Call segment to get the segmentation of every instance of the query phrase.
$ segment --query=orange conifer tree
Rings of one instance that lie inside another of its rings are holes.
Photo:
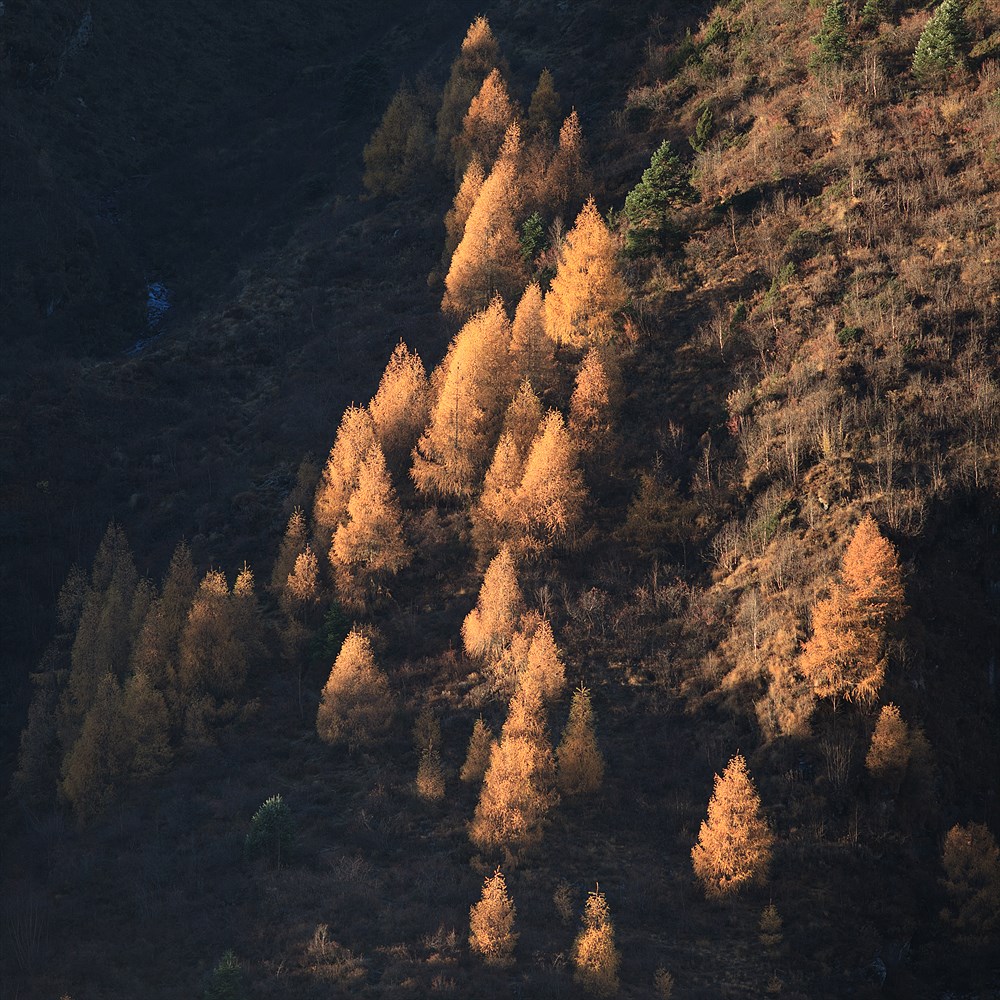
[[[322,473],[315,495],[313,511],[313,522],[325,552],[328,548],[333,534],[347,516],[347,509],[350,498],[356,488],[358,472],[368,451],[377,440],[374,421],[368,409],[351,406],[344,413],[332,448]]]
[[[911,753],[909,727],[900,714],[898,707],[891,703],[883,706],[880,712],[865,761],[866,767],[873,777],[887,785],[894,790],[898,789],[906,773]]]
[[[376,435],[387,458],[391,459],[409,455],[429,417],[430,389],[424,366],[418,354],[409,350],[405,343],[399,341],[384,371],[377,391],[368,406]]]
[[[466,757],[460,772],[460,778],[463,782],[472,783],[482,782],[488,767],[492,748],[495,743],[490,728],[480,716],[475,722],[467,750]]]
[[[591,793],[601,787],[604,774],[604,761],[597,744],[594,729],[594,718],[589,691],[582,685],[574,691],[568,721],[556,753],[558,768],[558,782],[560,790],[567,795]]]
[[[510,374],[505,363],[510,341],[510,324],[501,302],[495,299],[488,308],[472,317],[457,334],[433,380],[437,391],[429,423],[413,452],[412,476],[419,491],[446,496],[465,497],[471,495],[489,457],[510,392]]]
[[[611,384],[606,364],[597,350],[591,347],[586,353],[577,374],[570,402],[569,428],[581,451],[591,454],[600,454],[608,449],[611,433]]]
[[[516,566],[508,547],[504,546],[487,568],[476,606],[467,616],[462,627],[463,644],[468,655],[480,659],[489,660],[500,655],[509,643],[516,630],[518,620],[524,608],[524,601],[518,581]]]
[[[577,218],[573,228],[567,235],[560,253],[557,271],[545,300],[546,330],[553,341],[578,347],[607,343],[614,338],[617,328],[617,315],[627,302],[627,290],[617,266],[615,242],[591,197],[586,203]]]
[[[522,382],[528,380],[537,394],[545,393],[553,388],[555,381],[555,361],[553,341],[546,334],[542,291],[537,282],[532,282],[525,290],[517,306],[512,326],[510,352],[517,378]]]
[[[604,894],[597,889],[588,895],[583,918],[583,927],[574,944],[574,980],[587,991],[601,997],[609,997],[617,993],[619,988],[618,973],[620,962],[620,955],[615,943],[613,924],[610,917],[610,911]]]
[[[350,606],[358,603],[358,585],[366,589],[397,573],[411,562],[412,553],[403,536],[401,512],[381,448],[377,443],[371,446],[359,469],[356,488],[349,501],[346,520],[337,528],[331,548],[330,557],[337,573],[338,588],[342,597]]]
[[[577,451],[559,411],[550,410],[539,430],[526,461],[524,473],[516,498],[516,519],[519,529],[518,548],[529,553],[537,553],[550,546],[566,544],[572,537],[581,522],[586,492],[577,462]]]
[[[317,730],[321,739],[329,743],[345,743],[352,748],[371,745],[388,728],[392,714],[391,697],[387,677],[376,665],[368,636],[353,628],[343,643],[324,688],[317,716]]]
[[[493,166],[504,140],[508,127],[515,121],[517,113],[500,71],[494,68],[483,82],[479,91],[472,100],[464,117],[461,131],[454,141],[454,157],[456,169],[460,177],[464,175],[467,166],[475,156],[484,164]]]
[[[270,585],[272,592],[279,594],[284,590],[289,575],[292,571],[298,556],[305,548],[308,536],[305,518],[301,508],[296,507],[290,516],[280,548],[272,570]]]
[[[519,296],[527,281],[517,229],[517,217],[521,202],[515,166],[508,157],[501,157],[486,178],[466,223],[462,238],[455,251],[446,278],[442,308],[445,312],[458,317],[464,317],[486,307],[496,294],[511,302]]]
[[[495,967],[505,967],[513,964],[513,954],[519,934],[513,929],[516,915],[516,909],[507,891],[505,880],[501,871],[498,867],[493,876],[487,877],[484,883],[480,902],[472,906],[470,913],[470,934],[469,941],[471,949],[481,955],[486,964]]]
[[[739,891],[750,882],[765,882],[771,855],[773,836],[761,810],[760,799],[747,769],[745,758],[738,754],[731,759],[721,777],[716,774],[713,794],[709,803],[707,819],[701,823],[698,841],[691,853],[694,870],[709,897],[720,897]]]
[[[462,239],[469,216],[478,198],[485,180],[485,175],[482,163],[477,155],[473,154],[454,199],[451,209],[446,213],[444,221],[446,233],[445,244],[442,257],[442,262],[447,270],[455,250]]]
[[[555,153],[546,171],[544,181],[545,200],[548,208],[557,215],[565,212],[575,200],[578,205],[586,191],[587,179],[585,162],[586,156],[582,129],[575,108],[562,124]]]

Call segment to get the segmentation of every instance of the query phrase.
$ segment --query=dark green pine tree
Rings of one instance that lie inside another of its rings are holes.
[[[968,41],[968,30],[964,20],[962,0],[943,0],[924,30],[915,49],[912,65],[912,73],[921,83],[932,83],[940,81],[950,69],[964,62],[964,51]]]
[[[831,0],[824,13],[819,32],[810,39],[818,47],[812,61],[814,68],[840,65],[845,61],[848,51],[847,12],[846,0]]]
[[[671,148],[670,142],[665,140],[651,158],[650,166],[645,170],[639,183],[626,197],[624,210],[629,226],[626,236],[626,251],[630,256],[643,257],[664,249],[666,238],[670,231],[670,211],[691,200],[694,195],[689,178],[689,172]]]

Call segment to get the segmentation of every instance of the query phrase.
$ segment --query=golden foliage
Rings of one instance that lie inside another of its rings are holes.
[[[907,771],[911,753],[909,727],[901,717],[899,710],[895,705],[890,703],[882,707],[871,741],[865,762],[867,768],[873,777],[884,783],[893,789],[898,789]]]
[[[346,521],[337,528],[331,548],[330,559],[336,570],[339,595],[348,605],[357,606],[360,600],[358,588],[367,589],[406,567],[412,558],[412,551],[404,539],[400,506],[388,472],[381,447],[376,443],[371,446],[358,471],[357,485],[349,501]]]
[[[446,214],[444,221],[446,233],[445,242],[442,258],[444,264],[449,266],[455,250],[462,239],[469,216],[482,189],[485,178],[484,168],[478,156],[473,155],[465,171],[451,208]]]
[[[460,497],[471,495],[496,439],[502,414],[510,397],[510,372],[506,361],[510,339],[510,324],[500,300],[495,299],[488,307],[467,321],[450,344],[448,352],[433,379],[437,393],[430,420],[413,453],[412,479],[421,492]]]
[[[545,204],[553,214],[560,214],[566,211],[574,201],[578,204],[587,190],[586,156],[582,131],[577,112],[573,109],[560,128],[558,143],[555,153],[545,172],[543,187]]]
[[[307,527],[302,508],[296,507],[290,516],[280,548],[272,570],[270,585],[272,592],[280,595],[285,589],[289,575],[293,570],[297,558],[304,549],[307,541]]]
[[[490,729],[481,716],[475,722],[468,746],[466,757],[460,772],[460,780],[469,783],[475,783],[482,782],[489,764],[492,747],[495,743]]]
[[[576,376],[574,388],[570,401],[569,422],[570,431],[582,452],[599,453],[608,447],[611,434],[611,382],[606,364],[597,350],[591,347],[585,355]]]
[[[386,676],[376,665],[369,638],[355,627],[348,635],[334,663],[322,693],[322,698],[317,715],[317,730],[321,739],[331,744],[346,743],[351,749],[371,745],[388,729],[393,711],[389,686]]]
[[[546,334],[542,291],[536,281],[527,286],[518,303],[513,320],[510,352],[517,380],[530,382],[536,394],[542,394],[551,390],[556,382],[554,344]]]
[[[566,683],[565,667],[555,640],[549,621],[543,618],[533,625],[524,666],[518,677],[518,684],[533,686],[545,702],[553,702],[563,693]]]
[[[830,697],[835,703],[841,698],[869,705],[878,697],[885,673],[884,647],[886,627],[905,613],[901,571],[895,550],[881,535],[872,518],[866,515],[854,532],[843,559],[843,583],[833,583],[830,594],[815,605],[812,611],[813,636],[804,644],[799,665],[819,697]]]
[[[517,230],[517,217],[520,210],[521,196],[515,165],[505,156],[497,161],[484,182],[467,220],[462,237],[454,253],[445,281],[446,290],[442,300],[442,311],[461,318],[487,307],[496,294],[508,302],[517,299],[528,281]]]
[[[504,967],[513,964],[513,954],[519,934],[513,929],[517,910],[508,894],[503,873],[498,867],[494,874],[484,881],[480,902],[470,908],[470,934],[469,941],[471,950],[482,955],[486,964],[495,967]]]
[[[300,614],[319,600],[319,571],[318,560],[308,542],[303,551],[297,556],[292,570],[287,577],[283,594],[283,602],[291,614]]]
[[[537,691],[530,687],[521,687],[515,695],[498,744],[494,744],[479,800],[469,829],[470,839],[480,848],[502,847],[509,850],[536,845],[541,839],[546,815],[557,800],[552,784],[554,760],[545,728],[544,707]]]
[[[569,544],[581,522],[583,506],[587,494],[577,462],[577,450],[560,413],[550,409],[541,426],[525,463],[524,473],[516,497],[516,522],[520,531],[515,543],[519,550],[536,554],[549,547]]]
[[[516,111],[500,71],[494,68],[483,82],[479,91],[472,100],[464,117],[460,134],[454,140],[454,158],[457,171],[464,175],[467,166],[475,156],[484,164],[492,166],[499,153],[509,126],[515,121]]]
[[[443,165],[450,162],[453,137],[457,135],[471,101],[492,69],[500,64],[499,48],[486,18],[480,15],[471,24],[462,43],[460,53],[452,66],[450,76],[443,93],[441,105],[437,116],[436,145],[436,159]]]
[[[579,214],[572,230],[567,234],[559,255],[558,267],[545,300],[546,331],[552,340],[578,347],[608,343],[615,337],[618,325],[617,316],[627,303],[627,289],[617,267],[615,242],[591,197]]]
[[[424,366],[418,354],[409,350],[401,340],[395,348],[381,378],[378,389],[368,406],[377,437],[387,458],[408,456],[428,420],[430,408],[430,388]]]
[[[374,420],[367,409],[351,406],[344,413],[316,491],[313,510],[313,520],[323,545],[327,546],[337,528],[346,518],[349,501],[357,486],[358,472],[368,452],[377,441]]]
[[[509,644],[516,630],[518,620],[524,608],[524,600],[518,581],[517,570],[509,548],[504,546],[491,562],[486,570],[476,606],[467,616],[462,627],[463,642],[467,654],[477,659],[488,660],[498,657]]]
[[[708,896],[724,896],[738,891],[751,882],[765,882],[770,861],[773,836],[761,811],[760,800],[742,755],[732,757],[722,776],[715,775],[714,790],[708,808],[708,818],[701,824],[698,841],[691,853],[694,871],[702,883]]]
[[[604,760],[597,745],[594,727],[594,720],[589,691],[582,686],[574,691],[568,721],[561,741],[556,751],[559,789],[566,795],[571,795],[594,792],[600,788],[604,774]]]
[[[943,885],[951,900],[951,906],[942,912],[942,919],[953,926],[963,936],[974,942],[986,940],[1000,931],[1000,850],[994,837],[985,824],[971,823],[965,826],[955,825],[948,833],[945,839],[942,861],[945,871]]]
[[[610,916],[610,911],[603,893],[596,890],[588,895],[583,917],[583,929],[575,941],[573,950],[574,980],[585,990],[599,997],[610,997],[617,993],[619,988],[618,973],[620,962],[620,955],[615,943],[614,928]]]

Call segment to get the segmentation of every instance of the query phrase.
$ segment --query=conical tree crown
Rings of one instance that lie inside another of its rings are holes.
[[[298,556],[304,549],[307,541],[307,529],[305,517],[301,508],[296,507],[289,518],[281,545],[272,570],[270,585],[272,591],[279,594],[283,591]]]
[[[460,778],[463,782],[472,783],[482,782],[489,764],[491,750],[494,742],[491,730],[481,717],[475,721],[467,750],[466,758],[460,772]]]
[[[867,514],[857,526],[843,558],[843,582],[850,590],[852,599],[872,621],[882,625],[898,620],[905,611],[902,572],[896,550],[881,534],[872,516]]]
[[[642,256],[663,249],[665,240],[670,228],[670,211],[693,199],[694,192],[690,183],[688,170],[673,151],[666,139],[655,152],[639,183],[626,197],[624,213],[630,224],[626,240],[626,249],[635,256]]]
[[[469,496],[475,488],[498,434],[501,417],[510,397],[510,371],[506,361],[510,340],[510,324],[500,300],[494,300],[488,308],[470,319],[457,334],[434,380],[438,389],[429,424],[415,448],[412,475],[418,490],[448,496]]]
[[[314,524],[323,533],[322,540],[326,544],[339,524],[346,519],[349,500],[357,485],[358,472],[369,450],[377,441],[374,421],[366,408],[351,406],[344,413],[332,448],[318,484],[314,502],[313,517]]]
[[[485,175],[482,163],[478,156],[473,155],[467,167],[451,208],[446,214],[444,220],[446,232],[445,244],[442,258],[445,265],[450,265],[454,252],[462,239],[469,216],[481,191],[485,179]]]
[[[324,687],[317,717],[317,730],[321,739],[329,743],[346,743],[352,748],[371,744],[388,728],[392,712],[389,687],[385,674],[377,667],[368,637],[357,629],[352,629],[343,644]]]
[[[599,352],[592,347],[586,353],[577,374],[570,402],[569,428],[578,446],[582,451],[598,451],[607,440],[610,433],[611,388],[608,372]]]
[[[938,81],[953,67],[962,65],[969,36],[968,29],[964,19],[964,5],[961,0],[943,0],[922,33],[915,50],[912,65],[912,73],[922,82],[928,83]]]
[[[574,692],[567,724],[556,752],[558,769],[559,790],[568,795],[591,793],[600,788],[604,773],[604,760],[597,745],[594,727],[594,719],[589,690],[582,686]]]
[[[508,128],[515,121],[516,111],[500,71],[494,68],[486,78],[476,96],[472,99],[463,121],[462,131],[455,139],[456,168],[462,175],[473,157],[478,157],[482,163],[492,165],[496,160]]]
[[[891,703],[883,706],[880,712],[865,761],[866,767],[872,776],[897,790],[907,770],[911,753],[909,727],[900,714],[898,707]]]
[[[487,568],[476,606],[465,619],[462,628],[462,635],[467,654],[473,657],[487,660],[498,656],[509,643],[516,630],[518,620],[524,609],[524,600],[518,581],[516,567],[509,548],[504,546]]]
[[[363,150],[365,169],[363,182],[367,190],[374,195],[400,195],[412,184],[421,171],[430,164],[433,142],[426,110],[405,80],[396,92],[384,114],[380,124]]]
[[[732,758],[721,776],[716,775],[714,791],[708,807],[708,817],[701,825],[698,842],[692,850],[692,860],[695,873],[702,883],[708,896],[722,896],[738,891],[751,882],[765,882],[770,861],[773,836],[761,810],[760,799],[748,772],[745,759],[741,754]]]
[[[545,137],[554,136],[556,127],[559,121],[561,100],[556,90],[552,73],[547,68],[542,70],[535,89],[532,94],[527,115],[527,130],[530,135]]]
[[[496,967],[505,967],[513,963],[513,953],[519,934],[513,930],[517,911],[508,893],[504,877],[498,867],[493,876],[487,877],[484,883],[480,902],[470,909],[470,946],[473,951],[479,953],[487,964]]]
[[[536,393],[543,393],[550,389],[554,382],[555,359],[553,341],[546,335],[543,297],[538,282],[532,282],[524,291],[517,306],[513,322],[510,352],[517,378],[521,381],[529,381]]]
[[[577,112],[574,108],[561,125],[556,151],[546,171],[544,183],[545,201],[551,211],[558,214],[567,210],[574,201],[578,204],[586,190],[585,149],[582,129]]]
[[[455,251],[445,282],[446,291],[442,301],[442,310],[458,317],[467,316],[486,307],[497,294],[507,301],[513,301],[519,296],[527,281],[517,230],[517,216],[520,210],[521,198],[515,166],[506,156],[497,161],[484,183],[467,220],[462,238]]]
[[[618,973],[620,962],[620,955],[615,943],[614,930],[609,908],[603,893],[597,890],[589,894],[583,917],[583,928],[574,945],[575,981],[592,994],[602,997],[612,996],[619,990]]]
[[[627,303],[627,292],[616,262],[616,246],[591,197],[580,213],[573,228],[567,236],[560,254],[557,271],[545,300],[546,331],[552,340],[578,346],[607,343],[616,335],[617,314]]]
[[[374,424],[375,432],[385,454],[392,456],[409,453],[429,418],[430,388],[425,368],[418,354],[410,351],[405,343],[400,341],[394,350],[380,381],[379,387],[368,408]]]

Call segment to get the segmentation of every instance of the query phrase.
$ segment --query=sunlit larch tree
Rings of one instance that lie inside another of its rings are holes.
[[[708,817],[701,825],[698,840],[691,853],[694,871],[709,897],[723,897],[739,891],[749,884],[766,882],[774,838],[761,809],[761,802],[742,755],[737,754],[729,762],[722,775],[715,775],[714,791],[708,806]]]
[[[587,494],[578,465],[578,452],[559,411],[550,410],[540,428],[526,460],[524,473],[516,498],[516,521],[519,531],[515,544],[520,551],[536,554],[549,547],[569,544],[581,523],[583,506]]]
[[[532,282],[525,290],[518,303],[513,320],[510,353],[516,375],[520,381],[528,380],[536,393],[541,396],[552,390],[556,380],[556,365],[553,342],[546,333],[542,291],[537,282]]]
[[[452,139],[459,133],[465,115],[471,102],[481,87],[482,83],[494,68],[503,69],[499,48],[486,17],[479,16],[471,24],[463,40],[459,55],[452,65],[450,75],[444,89],[440,108],[437,115],[436,142],[436,161],[443,166],[452,164]]]
[[[358,471],[357,484],[348,504],[347,518],[337,529],[331,546],[330,559],[334,567],[339,596],[346,605],[352,607],[363,605],[368,592],[383,585],[387,578],[395,575],[411,561],[412,551],[404,539],[400,505],[392,484],[381,447],[376,442],[369,449]]]
[[[583,927],[573,946],[574,979],[584,990],[600,997],[609,997],[615,995],[619,988],[618,972],[620,964],[620,955],[615,942],[614,929],[605,895],[597,889],[588,895],[583,917]]]
[[[470,908],[470,932],[469,941],[471,950],[481,955],[486,964],[495,967],[505,967],[513,964],[513,954],[519,934],[514,930],[516,909],[507,891],[506,882],[501,871],[498,867],[492,876],[488,876],[484,882],[480,901]]]
[[[351,749],[372,745],[388,728],[394,713],[388,679],[376,664],[369,637],[355,628],[349,633],[334,663],[322,693],[322,698],[317,715],[317,732],[323,741],[333,744],[347,744]]]
[[[554,789],[554,759],[546,730],[543,701],[536,687],[522,684],[515,694],[498,743],[493,748],[479,799],[469,830],[471,841],[481,849],[501,848],[510,853],[539,844],[542,836],[546,816],[558,799]]]
[[[609,365],[596,348],[590,348],[585,355],[576,376],[569,411],[569,429],[580,451],[592,455],[598,455],[608,452],[611,440],[611,413],[612,381],[609,375]]]
[[[588,179],[586,165],[586,151],[582,129],[577,112],[574,108],[564,121],[560,129],[557,147],[545,173],[543,184],[545,205],[552,214],[562,214],[583,199],[587,189]]]
[[[496,298],[487,308],[467,321],[452,342],[445,358],[432,379],[435,396],[429,423],[414,449],[411,475],[419,491],[443,496],[469,497],[476,488],[499,432],[501,420],[511,392],[509,367],[506,363],[510,340],[510,324],[501,302]]]
[[[517,628],[518,621],[524,609],[524,600],[518,580],[516,565],[509,549],[505,545],[487,567],[476,605],[468,614],[462,625],[462,634],[465,650],[469,656],[487,661],[499,656],[509,643]]]
[[[298,556],[304,549],[308,541],[308,531],[305,516],[301,508],[296,507],[289,518],[279,551],[272,569],[270,588],[273,593],[279,595],[284,591],[288,577],[292,571]]]
[[[348,503],[357,485],[358,472],[369,450],[377,441],[375,423],[367,408],[351,406],[344,412],[332,447],[317,486],[313,508],[313,521],[318,543],[317,548],[324,552],[328,551],[334,532],[347,516]]]
[[[871,740],[865,761],[866,768],[873,777],[894,791],[898,790],[906,773],[911,754],[909,726],[902,718],[897,706],[892,703],[882,706]]]
[[[430,415],[430,387],[425,368],[418,354],[410,350],[401,340],[395,348],[381,378],[377,392],[369,404],[368,409],[373,421],[376,434],[388,462],[392,464],[408,457]]]
[[[835,705],[841,698],[865,705],[870,704],[878,697],[885,675],[885,645],[887,629],[905,614],[902,574],[896,550],[881,534],[873,518],[868,514],[858,525],[843,557],[842,580],[831,585],[829,594],[812,608],[813,636],[805,643],[799,662],[800,668],[818,697],[829,697]]]
[[[627,303],[627,290],[616,261],[616,244],[591,197],[580,212],[572,230],[567,234],[560,252],[557,270],[545,299],[546,330],[553,341],[579,347],[608,343],[615,337],[618,327],[618,315]]]
[[[499,295],[506,301],[516,301],[527,282],[527,274],[522,256],[517,226],[517,218],[521,208],[521,196],[515,164],[508,157],[500,157],[484,182],[466,223],[462,238],[453,255],[445,281],[445,293],[442,300],[442,311],[460,318],[468,316],[488,305],[495,295]]]
[[[473,155],[465,171],[452,205],[445,216],[444,222],[446,233],[442,261],[446,274],[449,267],[455,250],[462,239],[469,216],[478,198],[485,180],[484,168],[478,156]]]
[[[459,177],[463,177],[469,163],[475,156],[485,165],[492,166],[496,160],[508,128],[517,119],[517,110],[510,98],[506,84],[499,70],[494,68],[486,78],[477,94],[472,100],[464,117],[461,131],[453,141],[455,166]]]
[[[558,787],[564,795],[592,793],[598,790],[603,782],[604,770],[604,761],[596,740],[594,717],[589,690],[583,686],[574,690],[568,721],[556,751]]]

